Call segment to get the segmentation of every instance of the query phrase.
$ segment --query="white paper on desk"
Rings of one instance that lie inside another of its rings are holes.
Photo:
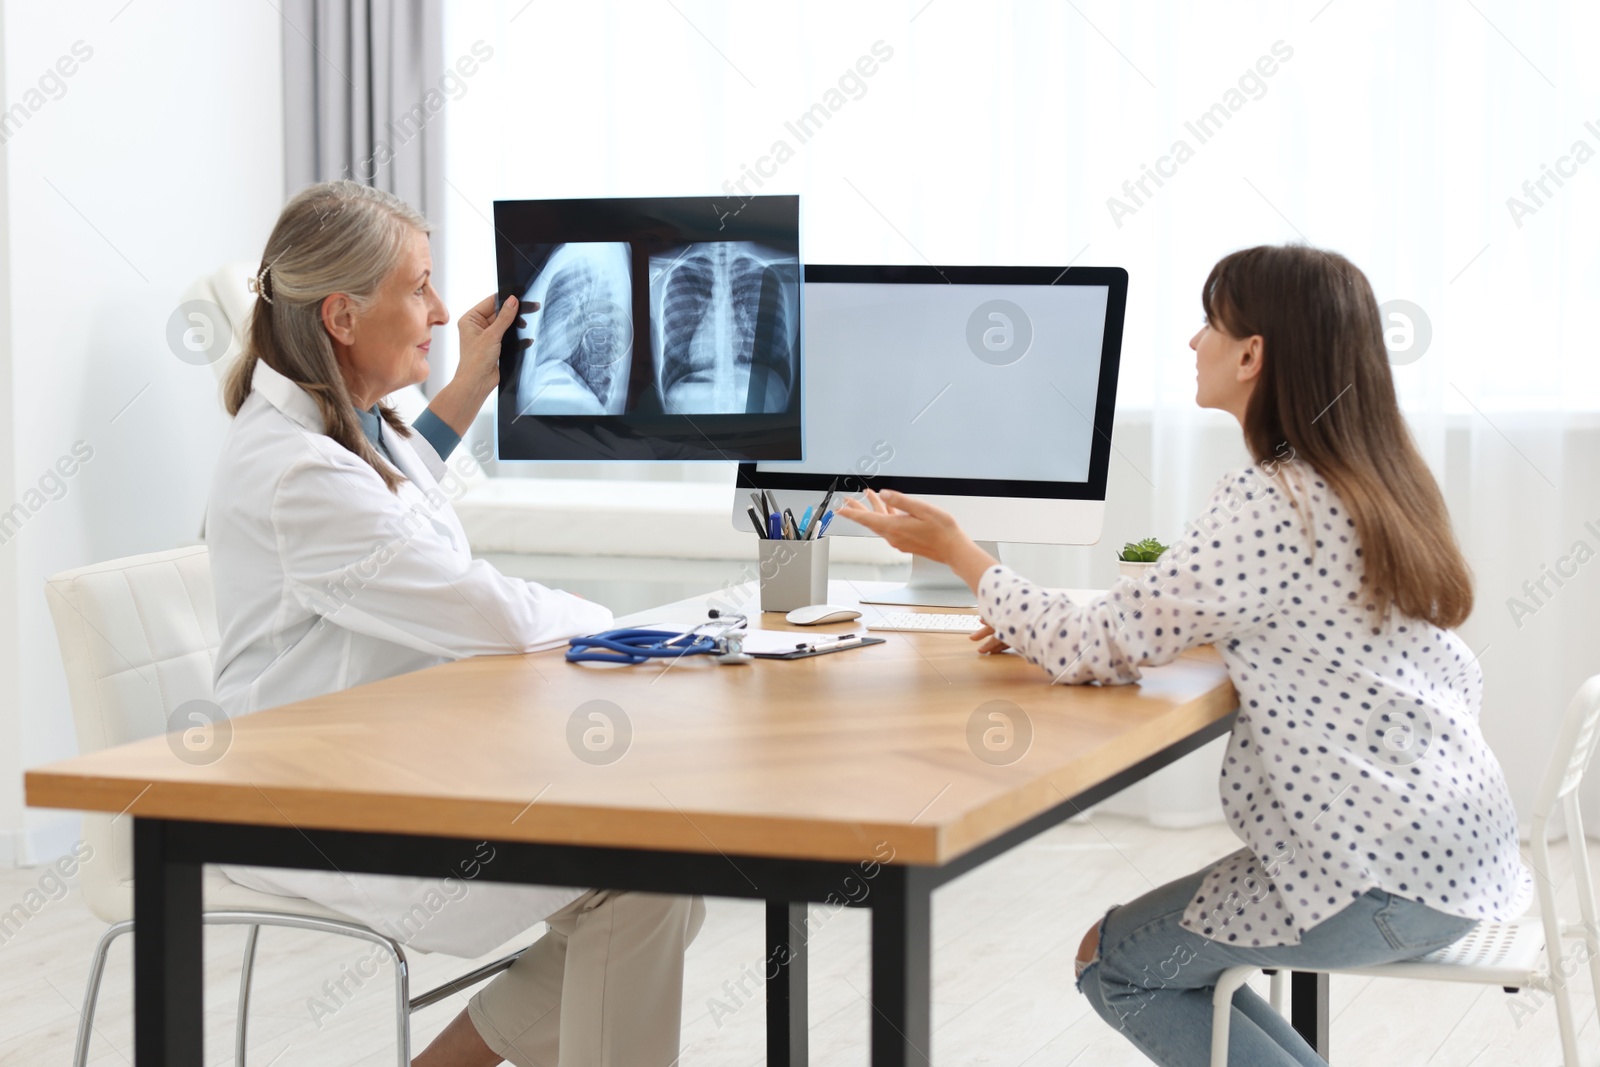
[[[791,653],[801,646],[814,646],[821,648],[847,637],[852,640],[859,638],[858,634],[814,634],[786,631],[752,630],[744,635],[742,650],[749,655]]]

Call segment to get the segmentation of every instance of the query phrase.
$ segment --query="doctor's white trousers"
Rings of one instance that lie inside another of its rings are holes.
[[[470,1000],[467,1012],[486,1045],[516,1067],[672,1067],[679,1055],[684,954],[705,920],[703,899],[593,889],[547,917],[548,932]]]

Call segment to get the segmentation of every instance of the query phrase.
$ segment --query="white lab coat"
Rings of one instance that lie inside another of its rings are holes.
[[[371,467],[326,436],[316,404],[304,390],[263,363],[256,364],[252,393],[234,419],[214,476],[206,524],[221,640],[217,661],[216,700],[230,716],[297,701],[472,655],[521,653],[556,646],[572,636],[610,628],[610,610],[569,594],[506,576],[473,556],[442,484],[459,485],[420,434],[404,439],[384,424],[383,442],[407,480],[392,494]],[[582,890],[471,881],[488,852],[464,846],[462,868],[435,879],[224,866],[231,880],[260,891],[309,898],[414,947],[469,957],[481,955],[575,899]]]

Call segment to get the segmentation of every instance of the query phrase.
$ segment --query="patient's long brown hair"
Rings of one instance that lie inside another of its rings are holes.
[[[1472,575],[1455,537],[1441,491],[1417,449],[1399,410],[1375,297],[1366,276],[1342,255],[1301,245],[1254,247],[1230,254],[1216,264],[1206,280],[1201,298],[1208,320],[1237,338],[1263,337],[1264,363],[1246,408],[1243,426],[1246,444],[1258,463],[1283,454],[1285,443],[1334,489],[1355,524],[1365,571],[1363,592],[1381,620],[1393,606],[1405,615],[1448,629],[1462,624],[1473,607]]]

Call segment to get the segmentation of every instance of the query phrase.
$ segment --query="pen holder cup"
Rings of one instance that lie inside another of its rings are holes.
[[[762,539],[758,541],[759,551],[760,603],[762,612],[787,612],[797,608],[826,603],[828,586],[828,540],[824,538],[811,540]]]

